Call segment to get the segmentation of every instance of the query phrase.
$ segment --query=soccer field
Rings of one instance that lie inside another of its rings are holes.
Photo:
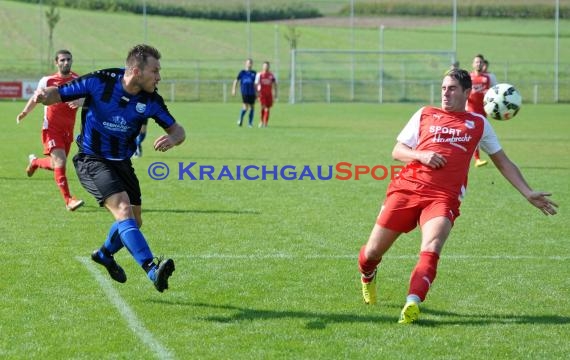
[[[133,159],[143,191],[143,231],[155,254],[174,258],[176,266],[168,291],[159,294],[125,249],[115,256],[129,276],[125,284],[114,283],[103,268],[91,262],[89,254],[102,243],[113,218],[80,187],[70,161],[68,176],[72,193],[86,201],[86,206],[73,213],[67,212],[51,174],[40,170],[30,179],[25,174],[28,153],[41,153],[39,108],[18,126],[14,121],[24,102],[0,102],[0,145],[4,159],[0,163],[2,273],[0,319],[0,358],[5,359],[374,359],[559,359],[568,357],[570,325],[570,223],[566,208],[570,200],[570,129],[568,105],[524,105],[517,118],[506,122],[491,121],[507,154],[518,164],[532,187],[552,192],[560,207],[558,216],[546,217],[519,195],[492,165],[471,170],[468,193],[460,216],[442,254],[438,275],[423,307],[420,322],[409,327],[396,324],[419,249],[419,231],[402,236],[383,260],[379,276],[379,303],[368,307],[362,303],[356,257],[375,220],[388,180],[377,180],[366,174],[355,180],[355,166],[398,165],[389,157],[397,134],[419,105],[407,104],[275,105],[267,130],[235,126],[240,104],[172,104],[168,107],[187,130],[187,142],[167,153],[152,152],[152,142],[162,131],[151,121],[142,159]],[[339,180],[335,168],[341,162],[352,164],[350,180]],[[153,177],[165,174],[168,166],[168,178],[156,181]]]

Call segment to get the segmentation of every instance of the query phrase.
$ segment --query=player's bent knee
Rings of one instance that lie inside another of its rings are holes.
[[[123,220],[135,217],[131,206],[129,198],[126,192],[122,192],[120,193],[116,193],[112,195],[106,199],[104,204],[107,209],[112,213],[117,220]]]

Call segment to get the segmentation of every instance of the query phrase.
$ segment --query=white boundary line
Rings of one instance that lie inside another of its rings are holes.
[[[303,260],[320,259],[324,260],[331,259],[338,259],[357,260],[359,254],[349,255],[294,255],[281,253],[267,254],[236,255],[232,254],[218,254],[212,253],[210,254],[201,254],[197,255],[187,254],[180,254],[173,256],[174,258],[201,259],[205,260],[210,259],[258,260],[271,259],[298,260]],[[543,256],[521,255],[448,255],[442,254],[441,259],[458,260],[511,260],[515,261],[520,260],[545,260],[566,261],[570,260],[570,256]],[[384,259],[417,259],[419,255],[409,255],[395,256],[385,255]]]
[[[136,314],[122,298],[112,285],[110,280],[102,275],[101,274],[88,258],[76,256],[76,259],[83,264],[94,277],[107,296],[110,301],[117,309],[120,314],[126,321],[130,330],[145,344],[155,353],[157,358],[162,359],[173,359],[174,357],[170,351],[154,338],[151,332],[146,329],[142,323],[137,317]]]

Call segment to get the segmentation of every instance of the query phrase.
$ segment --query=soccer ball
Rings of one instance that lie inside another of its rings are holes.
[[[501,83],[490,88],[486,93],[484,97],[484,109],[487,115],[488,116],[496,120],[508,120],[516,116],[522,105],[522,98],[520,94],[513,85],[505,83]]]

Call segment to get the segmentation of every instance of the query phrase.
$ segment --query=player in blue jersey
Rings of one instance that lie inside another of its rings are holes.
[[[144,271],[160,293],[168,288],[168,279],[175,269],[174,260],[156,260],[139,228],[142,224],[141,190],[130,159],[136,149],[135,139],[146,119],[151,118],[167,132],[154,141],[154,150],[164,152],[185,141],[185,129],[175,121],[155,88],[160,80],[160,52],[149,45],[137,45],[130,50],[127,56],[125,69],[113,69],[99,70],[58,87],[49,87],[35,91],[33,101],[46,105],[85,98],[81,116],[81,132],[77,139],[79,151],[73,160],[80,182],[87,191],[95,197],[101,206],[105,206],[115,218],[107,237],[100,249],[94,251],[91,256],[94,261],[104,266],[114,280],[123,283],[127,280],[125,272],[115,261],[113,255],[125,246]]]
[[[142,144],[146,137],[147,131],[147,124],[148,118],[147,121],[142,124],[140,131],[135,140],[136,148],[135,153],[132,155],[135,157],[142,157],[143,150],[142,149]]]
[[[240,82],[240,88],[243,104],[237,124],[238,126],[242,126],[244,115],[249,110],[249,118],[248,126],[253,127],[254,110],[254,106],[256,98],[255,80],[256,76],[256,72],[252,69],[253,63],[252,59],[247,59],[245,63],[245,68],[239,72],[236,79],[234,80],[232,88],[232,95],[235,96],[236,94],[237,83]]]

